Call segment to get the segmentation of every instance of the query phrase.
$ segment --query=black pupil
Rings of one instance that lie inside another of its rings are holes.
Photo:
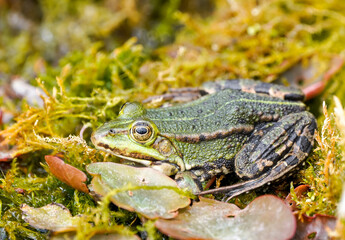
[[[148,132],[147,128],[143,127],[137,127],[135,131],[136,131],[136,133],[143,135],[147,133]]]

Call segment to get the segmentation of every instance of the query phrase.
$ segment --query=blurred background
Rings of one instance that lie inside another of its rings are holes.
[[[242,1],[230,0],[192,0],[188,1],[172,0],[167,1],[159,0],[87,0],[83,1],[53,0],[0,0],[0,84],[4,87],[14,79],[19,78],[34,85],[36,76],[43,78],[49,90],[53,88],[56,76],[68,75],[73,72],[73,77],[67,82],[74,81],[74,85],[86,80],[90,85],[86,94],[75,89],[75,94],[90,95],[94,87],[105,87],[111,91],[114,86],[124,88],[144,88],[151,93],[160,93],[166,91],[169,87],[198,86],[203,82],[209,80],[232,78],[252,78],[270,82],[283,77],[294,78],[291,82],[303,86],[319,80],[333,65],[340,66],[344,54],[345,28],[345,2],[340,0],[319,1],[315,0],[246,0]],[[124,70],[118,74],[114,72],[120,63],[103,62],[109,66],[94,66],[98,74],[92,74],[93,80],[87,74],[79,76],[78,72],[90,70],[84,59],[99,61],[100,55],[105,54],[105,58],[111,58],[110,54],[117,54],[120,60],[120,51],[115,48],[129,48],[136,47],[136,56],[122,55],[123,66],[131,72],[131,77]],[[334,80],[333,92],[343,87]],[[68,72],[66,66],[70,67]]]
[[[46,64],[56,66],[61,58],[72,51],[85,51],[98,42],[102,50],[110,51],[121,45],[131,37],[137,37],[137,43],[142,44],[147,52],[151,51],[156,48],[173,42],[177,32],[182,26],[175,14],[178,10],[205,18],[211,14],[215,6],[213,1],[204,0],[198,1],[188,1],[172,0],[168,1],[156,0],[145,0],[141,1],[129,0],[80,0],[74,1],[64,0],[60,1],[56,0],[0,0],[0,80],[5,81],[16,75],[32,78],[40,73],[42,65]]]

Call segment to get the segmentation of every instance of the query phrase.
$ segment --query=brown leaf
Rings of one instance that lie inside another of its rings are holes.
[[[57,157],[49,155],[46,155],[45,158],[50,170],[54,176],[56,176],[59,180],[76,189],[83,192],[88,193],[89,193],[89,191],[85,183],[84,183],[87,179],[87,177],[85,173],[78,169],[68,164],[64,163],[65,162],[61,159]]]
[[[308,63],[306,64],[300,61],[283,73],[280,77],[280,79],[284,79],[288,82],[293,86],[297,86],[303,89],[307,100],[313,98],[318,95],[323,91],[325,87],[327,82],[341,69],[344,64],[344,58],[338,55],[334,55],[327,66],[322,68],[319,59],[315,56],[310,58]]]
[[[298,198],[302,197],[305,193],[309,191],[310,186],[308,185],[300,185],[294,189],[295,193]],[[292,198],[291,194],[289,193],[287,197],[285,198],[285,202],[289,205],[292,211],[294,211],[298,210],[296,203]]]
[[[315,215],[311,217],[304,215],[302,215],[302,219],[298,219],[297,222],[297,228],[296,233],[293,239],[296,240],[305,240],[330,239],[329,236],[329,232],[335,229],[336,223],[336,218],[332,216],[317,214],[315,214]]]
[[[180,214],[174,219],[169,220],[163,219],[157,220],[155,224],[160,231],[174,238],[181,239],[259,239],[265,240],[272,239],[278,240],[281,239],[289,239],[294,235],[296,227],[296,220],[289,208],[282,200],[274,196],[268,195],[257,198],[244,209],[240,210],[236,205],[200,197],[200,202],[193,203],[193,206],[186,209],[180,210]]]

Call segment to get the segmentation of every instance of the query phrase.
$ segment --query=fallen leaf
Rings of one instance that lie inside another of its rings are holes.
[[[50,170],[54,176],[56,176],[59,180],[76,189],[83,192],[88,193],[89,193],[89,191],[85,183],[84,183],[87,179],[87,177],[85,173],[78,169],[68,164],[64,163],[64,161],[63,160],[59,158],[54,156],[46,155],[45,158]]]
[[[296,240],[304,240],[308,239],[313,240],[330,239],[329,234],[331,231],[335,229],[336,223],[336,218],[332,216],[317,214],[315,214],[315,215],[311,217],[304,215],[302,215],[302,219],[298,219],[297,224],[297,228],[296,233],[293,239]]]
[[[62,205],[57,203],[52,203],[40,208],[34,208],[24,204],[20,207],[23,213],[23,220],[33,227],[39,229],[43,229],[48,230],[53,232],[51,239],[57,240],[70,239],[76,239],[76,232],[80,216],[75,216],[73,217],[68,209]],[[103,233],[98,230],[97,234],[91,237],[92,240],[109,240],[113,239],[120,240],[137,240],[141,239],[138,236],[119,233],[111,233],[107,232]],[[115,231],[117,229],[112,229]]]
[[[289,208],[282,200],[274,196],[266,195],[255,199],[245,209],[241,210],[235,205],[200,197],[200,202],[195,202],[192,206],[187,209],[181,210],[179,215],[174,219],[169,220],[163,219],[157,220],[155,224],[158,229],[165,234],[171,237],[179,239],[222,239],[226,240],[239,239],[261,239],[265,240],[272,239],[278,240],[283,239],[289,239],[294,235],[296,227],[296,220]]]
[[[307,100],[311,99],[318,95],[323,91],[325,87],[327,82],[341,69],[344,64],[344,58],[338,55],[336,55],[330,60],[329,64],[324,65],[320,64],[320,60],[316,56],[309,59],[307,65],[303,62],[300,61],[283,73],[277,81],[280,82],[283,78],[292,85],[298,87],[302,88]]]
[[[32,227],[42,229],[50,230],[55,232],[68,231],[75,230],[80,217],[77,216],[73,217],[67,208],[60,204],[52,203],[40,208],[34,208],[24,204],[20,207],[23,213],[23,220],[31,225]]]
[[[310,187],[309,185],[300,185],[294,189],[294,191],[297,197],[298,198],[302,197],[305,193],[309,191]],[[285,197],[285,202],[289,205],[292,211],[294,211],[298,210],[296,202],[293,200],[291,195],[290,192],[286,198]]]
[[[112,196],[111,201],[118,206],[127,210],[137,212],[149,218],[173,218],[178,214],[177,210],[180,208],[184,208],[190,204],[190,199],[187,197],[179,194],[175,191],[167,188],[177,188],[177,183],[167,176],[151,168],[139,168],[126,165],[109,162],[90,163],[86,168],[89,173],[95,177],[92,180],[92,187],[95,192],[103,196],[115,189],[127,188],[129,185],[137,189],[121,191]],[[146,186],[169,187],[155,190],[140,188]]]

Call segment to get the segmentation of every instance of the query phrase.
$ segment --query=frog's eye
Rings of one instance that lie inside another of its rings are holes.
[[[144,143],[151,139],[151,138],[154,134],[154,132],[152,127],[149,122],[143,121],[138,121],[132,125],[131,132],[130,132],[133,139],[139,142]]]

